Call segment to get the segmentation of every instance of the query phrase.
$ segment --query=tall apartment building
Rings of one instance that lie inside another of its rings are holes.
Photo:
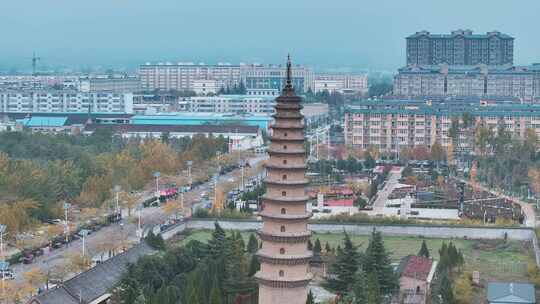
[[[330,92],[334,91],[347,94],[366,94],[368,91],[368,79],[367,75],[343,74],[315,74],[313,82],[311,88],[313,92],[320,92],[326,90]]]
[[[273,97],[269,96],[237,95],[221,95],[219,96],[200,96],[183,98],[181,102],[184,104],[187,111],[196,112],[219,113],[263,113],[270,114],[274,112],[275,100]]]
[[[92,113],[133,113],[133,94],[129,93],[113,93],[109,92],[89,93],[85,93],[74,91],[6,91],[0,93],[0,112],[5,113],[86,113],[90,111]]]
[[[514,38],[506,34],[501,33],[497,31],[488,32],[485,34],[475,34],[470,30],[456,30],[448,34],[432,34],[427,31],[420,31],[406,38],[407,58],[407,65],[436,65],[445,63],[451,65],[475,65],[479,64],[494,65],[513,65]]]
[[[523,67],[489,67],[484,65],[476,66],[450,66],[446,65],[434,66],[410,66],[400,69],[394,79],[394,95],[407,98],[432,97],[470,97],[491,98],[489,97],[516,99],[524,101],[532,101],[540,99],[540,63]]]
[[[241,78],[246,88],[248,95],[261,95],[278,96],[285,85],[286,75],[285,69],[279,65],[241,65]],[[313,74],[312,70],[306,67],[297,65],[292,71],[291,81],[298,92],[305,92],[312,86]]]
[[[528,129],[533,129],[540,137],[540,105],[532,104],[469,102],[462,102],[426,103],[418,101],[401,101],[364,101],[356,103],[354,107],[346,108],[344,122],[345,143],[350,146],[365,149],[371,146],[378,148],[382,152],[398,153],[403,148],[413,148],[417,146],[425,146],[429,149],[437,140],[443,147],[447,148],[451,140],[449,134],[453,118],[462,118],[464,112],[473,116],[476,125],[483,125],[495,131],[502,125],[512,136],[524,138]]]
[[[232,87],[239,84],[240,80],[240,65],[221,64],[213,65],[186,63],[166,63],[152,64],[148,63],[139,67],[139,76],[142,90],[174,90],[181,91],[193,89],[193,82],[197,80],[215,80],[218,87]]]
[[[80,86],[79,90],[82,92],[103,92],[126,93],[131,93],[140,91],[140,81],[138,77],[92,77],[88,78],[80,78]]]

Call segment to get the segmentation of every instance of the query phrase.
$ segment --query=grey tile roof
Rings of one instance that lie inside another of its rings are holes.
[[[110,259],[64,282],[60,287],[50,290],[39,295],[32,300],[29,304],[64,304],[79,303],[79,299],[84,303],[88,303],[107,293],[113,287],[118,284],[123,274],[127,269],[128,265],[134,263],[141,257],[156,252],[149,246],[143,242],[128,250]]]
[[[534,285],[526,283],[500,282],[489,282],[487,290],[487,296],[488,302],[493,304],[497,303],[506,304],[516,303],[523,304],[532,304],[536,303],[535,290]]]

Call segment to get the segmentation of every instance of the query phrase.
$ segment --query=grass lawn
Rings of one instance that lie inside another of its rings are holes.
[[[487,241],[456,239],[452,241],[458,249],[462,251],[465,261],[464,271],[479,271],[482,280],[508,280],[527,281],[527,263],[532,256],[532,251],[529,244],[525,246],[522,242],[510,241],[505,244],[502,240],[498,241]],[[421,245],[422,239],[417,237],[406,237],[384,236],[385,247],[391,254],[392,261],[398,263],[401,258],[410,254],[416,254],[419,250]],[[319,233],[313,233],[312,242],[319,237],[324,251],[326,241],[330,246],[335,247],[342,243],[343,234]],[[211,236],[211,231],[205,230],[194,231],[178,244],[181,245],[190,240],[195,240],[206,242]],[[439,258],[438,251],[443,242],[451,241],[447,239],[441,239],[425,238],[426,242],[431,254],[435,259]],[[367,247],[369,240],[369,236],[351,235],[351,239],[355,245],[359,246],[359,250],[362,251]],[[247,243],[250,232],[241,232]]]

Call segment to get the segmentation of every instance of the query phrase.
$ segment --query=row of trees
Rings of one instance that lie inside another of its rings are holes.
[[[113,304],[176,304],[183,303],[198,304],[207,303],[214,304],[231,303],[240,298],[249,297],[256,293],[257,286],[251,277],[260,267],[254,254],[259,248],[258,240],[251,234],[247,246],[239,232],[232,232],[228,234],[216,223],[214,232],[207,244],[196,241],[190,241],[186,246],[166,249],[163,254],[143,257],[135,264],[130,267],[113,294]]]
[[[399,283],[391,265],[389,255],[385,248],[381,233],[374,229],[365,252],[361,253],[353,243],[347,234],[345,234],[342,246],[337,247],[335,261],[330,267],[330,274],[327,283],[327,287],[340,295],[341,303],[358,303],[379,304],[393,295],[399,288]]]
[[[100,130],[90,136],[55,135],[21,132],[4,132],[0,134],[0,197],[2,197],[0,212],[0,222],[8,225],[9,231],[14,235],[23,230],[36,221],[60,216],[62,203],[67,201],[80,208],[105,208],[112,198],[114,185],[120,185],[125,194],[131,191],[142,189],[152,177],[153,172],[159,171],[164,175],[176,175],[186,168],[186,160],[192,160],[195,166],[215,156],[217,151],[226,152],[228,141],[224,138],[197,136],[193,138],[169,139],[165,141],[133,139],[125,140],[114,137],[112,133],[106,130]],[[124,195],[123,201],[129,202],[128,195]]]
[[[464,259],[462,254],[451,241],[449,244],[443,243],[439,251],[439,262],[437,266],[436,275],[433,284],[431,296],[432,296],[432,303],[437,304],[467,304],[472,302],[472,278],[469,272],[461,272],[461,267],[464,263]]]

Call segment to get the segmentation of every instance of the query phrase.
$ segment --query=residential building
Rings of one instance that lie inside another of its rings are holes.
[[[263,113],[270,114],[274,112],[275,101],[273,97],[267,96],[237,95],[220,95],[218,96],[201,96],[182,98],[181,102],[187,102],[187,111],[194,112],[221,113]]]
[[[484,64],[492,66],[503,65],[512,65],[514,53],[514,38],[506,34],[501,33],[497,31],[488,32],[485,34],[475,34],[470,30],[456,30],[448,34],[432,34],[427,31],[420,31],[406,38],[407,51],[406,55],[407,65],[436,65],[445,63],[449,65],[473,65]]]
[[[325,91],[333,92],[333,91],[346,94],[366,94],[368,90],[368,79],[367,75],[343,74],[315,74],[313,82],[311,86],[312,91],[316,93],[317,92]]]
[[[139,76],[141,84],[141,88],[148,91],[157,90],[167,90],[186,91],[194,89],[194,81],[201,80],[214,80],[217,87],[232,87],[240,83],[240,66],[223,63],[215,65],[209,65],[202,63],[198,64],[190,63],[164,63],[152,64],[148,63],[140,66],[139,71]]]
[[[0,91],[7,90],[37,90],[53,88],[60,89],[76,89],[78,86],[79,76],[61,75],[0,75]]]
[[[278,96],[285,85],[286,73],[285,69],[279,65],[260,65],[253,64],[249,65],[241,65],[241,78],[246,88],[248,95],[267,96]],[[291,80],[295,88],[298,92],[302,93],[308,90],[312,84],[313,78],[313,72],[308,68],[300,65],[293,67]]]
[[[217,80],[213,79],[197,79],[192,81],[192,88],[191,90],[195,92],[198,95],[210,95],[217,94],[221,87],[219,82]]]
[[[406,98],[454,98],[469,97],[492,98],[505,98],[526,101],[540,100],[540,64],[535,64],[528,66],[511,66],[499,67],[482,65],[476,66],[449,66],[444,64],[437,66],[410,66],[399,69],[398,73],[394,78],[394,95]]]
[[[265,114],[258,115],[252,114],[241,115],[228,113],[205,113],[184,112],[180,113],[171,113],[151,115],[135,115],[131,117],[129,123],[143,125],[239,125],[256,126],[265,132],[268,131],[272,117]]]
[[[39,91],[0,91],[0,112],[7,113],[84,113],[88,112],[95,113],[133,113],[133,94],[129,93],[112,93],[108,92],[90,93],[83,93],[75,91],[59,90],[41,90]]]
[[[89,92],[93,93],[98,92],[131,93],[137,92],[141,90],[140,85],[140,80],[136,77],[98,77],[80,78],[80,92]]]
[[[474,130],[474,125],[481,125],[496,131],[499,127],[503,127],[513,136],[517,138],[524,138],[528,129],[534,130],[540,138],[540,104],[521,104],[509,102],[460,102],[456,101],[442,102],[425,102],[405,100],[395,100],[393,101],[360,101],[345,109],[344,124],[345,143],[349,146],[365,149],[371,146],[376,147],[382,152],[399,153],[402,149],[423,146],[430,148],[436,141],[446,149],[451,141],[449,130],[454,118],[462,118],[464,113],[470,114],[473,118],[473,125],[469,130]],[[458,143],[453,143],[455,149],[459,149],[465,152],[472,148],[470,135],[463,128],[460,132]]]
[[[421,256],[414,256],[410,255],[403,258],[397,271],[399,276],[400,288],[400,303],[409,304],[426,304],[431,290],[431,284],[436,272],[437,261]]]
[[[536,293],[534,285],[529,283],[505,282],[489,282],[487,288],[487,304],[532,304],[536,303]]]
[[[308,285],[312,278],[309,268],[309,263],[313,256],[312,252],[307,249],[307,243],[311,235],[307,222],[311,215],[306,209],[308,198],[304,190],[309,181],[305,178],[306,158],[303,117],[300,112],[301,106],[301,98],[295,95],[295,91],[293,85],[292,66],[289,58],[287,65],[285,84],[281,95],[277,98],[270,146],[268,150],[269,158],[266,165],[267,175],[265,180],[266,188],[266,193],[262,198],[263,208],[259,214],[263,221],[262,228],[257,232],[262,243],[257,255],[261,266],[255,277],[259,285],[259,304],[273,304],[277,303],[300,304],[306,303]]]

